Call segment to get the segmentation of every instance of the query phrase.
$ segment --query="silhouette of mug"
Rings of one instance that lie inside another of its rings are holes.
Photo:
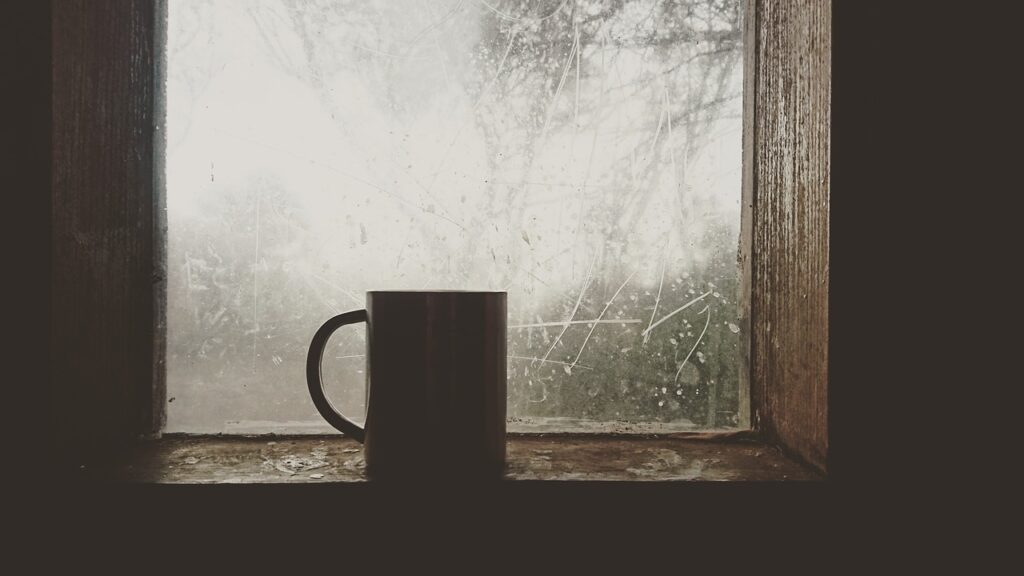
[[[369,291],[366,296],[366,308],[335,316],[322,325],[313,338],[307,355],[307,384],[314,404],[325,420],[338,430],[363,443],[367,474],[373,479],[422,479],[429,477],[497,478],[504,470],[506,422],[506,292],[434,291]],[[360,322],[367,323],[367,400],[365,424],[362,428],[336,410],[324,394],[320,363],[329,337],[341,326]]]

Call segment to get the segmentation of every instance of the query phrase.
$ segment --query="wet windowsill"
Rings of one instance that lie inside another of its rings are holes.
[[[771,445],[740,435],[711,439],[699,437],[629,437],[545,435],[511,435],[508,440],[505,479],[511,481],[811,481],[824,479],[820,472],[788,457]],[[276,437],[258,436],[169,436],[142,444],[127,461],[103,470],[86,470],[81,473],[93,479],[119,482],[185,484],[231,484],[357,483],[366,481],[361,445],[354,440],[337,435]]]

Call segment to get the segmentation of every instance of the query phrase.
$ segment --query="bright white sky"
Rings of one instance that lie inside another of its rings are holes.
[[[432,254],[415,254],[417,248],[437,252],[437,246],[406,247],[407,209],[418,214],[416,226],[427,227],[453,252],[463,251],[468,243],[485,242],[532,270],[541,261],[551,265],[543,277],[554,283],[579,281],[580,271],[592,257],[583,245],[563,254],[565,248],[578,243],[579,187],[586,181],[588,201],[634,191],[610,186],[609,170],[627,171],[646,164],[651,135],[619,134],[640,124],[656,124],[662,110],[650,108],[642,97],[623,101],[597,126],[590,122],[597,109],[579,110],[579,129],[558,124],[536,148],[537,160],[530,175],[523,175],[520,161],[496,172],[489,161],[481,124],[474,120],[470,88],[446,70],[441,43],[449,50],[469,50],[479,34],[462,19],[425,37],[402,58],[386,57],[352,45],[351,57],[363,57],[359,69],[348,67],[320,75],[322,86],[296,77],[311,76],[299,37],[287,25],[274,28],[275,58],[268,54],[266,35],[243,7],[258,5],[265,23],[281,11],[273,1],[212,3],[214,37],[195,62],[171,59],[171,67],[205,67],[209,81],[197,95],[172,82],[169,86],[168,202],[171,226],[201,214],[203,196],[253,186],[260,177],[281,186],[327,248],[321,257],[343,260],[360,275],[348,288],[355,294],[371,288],[507,288],[508,272],[484,265],[465,278],[440,280],[432,266],[409,266],[408,261],[431,260]],[[716,136],[687,164],[682,157],[657,159],[680,167],[662,171],[657,200],[650,204],[642,227],[632,231],[627,251],[640,272],[634,280],[646,286],[657,284],[660,266],[647,255],[660,252],[669,234],[678,229],[676,190],[684,185],[690,202],[702,210],[686,214],[688,230],[702,227],[707,217],[739,222],[739,119],[718,121]],[[523,180],[555,185],[528,185],[528,211],[522,222],[494,220],[489,227],[478,222],[485,189],[495,181],[516,184]],[[620,54],[606,81],[610,86],[644,73],[640,55]],[[343,226],[362,224],[373,250],[350,251]],[[598,93],[602,78],[583,78],[579,91]],[[555,106],[574,107],[575,90],[563,89]],[[415,102],[416,108],[396,114],[388,107],[388,95],[398,103]],[[366,81],[384,73],[393,73],[386,92]],[[678,151],[683,140],[663,122],[659,138],[672,138]],[[185,2],[172,2],[171,20],[190,6]],[[411,11],[408,17],[429,25],[426,13]],[[401,252],[406,266],[385,255]],[[296,63],[291,74],[283,69],[280,62]],[[424,75],[444,82],[413,82]],[[627,167],[621,157],[636,158]],[[521,247],[524,233],[532,240]]]

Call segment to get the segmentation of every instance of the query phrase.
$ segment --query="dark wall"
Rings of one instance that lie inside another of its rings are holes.
[[[3,119],[0,135],[0,172],[3,176],[3,245],[5,250],[2,277],[4,305],[2,314],[4,362],[2,413],[6,426],[24,436],[25,431],[46,438],[50,426],[48,374],[49,361],[50,195],[50,4],[22,0],[0,3],[0,54],[3,58],[4,89],[0,91]],[[10,442],[18,453],[8,455],[9,462],[17,462],[18,468],[42,470],[49,459],[46,450],[37,450],[34,442]]]

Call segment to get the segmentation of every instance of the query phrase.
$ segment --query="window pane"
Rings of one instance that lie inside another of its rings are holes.
[[[656,422],[663,430],[736,427],[741,338],[737,317],[741,160],[742,17],[739,0],[553,0],[528,2],[504,0],[315,0],[178,0],[169,3],[167,166],[169,240],[168,429],[172,431],[326,431],[307,394],[304,377],[305,350],[316,327],[333,314],[362,307],[366,289],[493,289],[509,291],[509,429],[551,426],[572,429],[603,422]],[[337,405],[358,420],[364,408],[364,329],[348,327],[333,338],[323,367]]]

